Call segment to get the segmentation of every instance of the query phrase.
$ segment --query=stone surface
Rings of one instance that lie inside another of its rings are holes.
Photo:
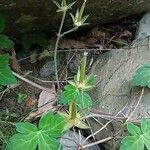
[[[149,11],[143,16],[144,17],[140,20],[138,29],[136,35],[136,39],[142,39],[147,37],[150,36],[150,11]]]
[[[60,140],[60,142],[61,142],[63,146],[63,150],[78,150],[79,138],[80,140],[79,136],[80,135],[71,131],[70,131],[65,134],[63,136]],[[101,150],[97,145],[93,145],[95,146],[92,146],[85,150]],[[85,137],[81,136],[81,141],[82,143],[85,139]],[[89,142],[85,142],[85,144],[89,144],[91,142],[87,141]]]
[[[150,27],[149,22],[149,14],[147,14],[141,19],[140,26],[137,31],[138,35],[136,40],[132,44],[130,48],[127,47],[123,49],[114,50],[107,52],[100,56],[100,57],[94,65],[91,71],[97,75],[97,81],[98,83],[95,89],[91,93],[94,103],[93,107],[101,112],[115,115],[126,106],[127,102],[129,106],[134,102],[138,101],[142,89],[131,85],[131,81],[136,70],[142,66],[143,64],[150,63],[150,37],[146,37],[149,35],[149,30],[145,30],[145,26],[146,28]],[[150,109],[149,96],[150,98],[150,89],[145,87],[144,93],[140,102],[140,103],[131,118],[133,120],[141,119],[143,117],[149,117]],[[108,137],[122,127],[120,122],[113,122],[108,126],[108,130],[104,130],[95,136],[97,140]],[[93,120],[90,121],[93,131],[97,131],[101,126]],[[107,145],[107,150],[112,150],[112,144],[110,141]],[[99,121],[105,124],[106,120],[104,119],[99,119]],[[119,143],[116,141],[116,147],[119,148]],[[121,134],[124,134],[124,131],[122,130]],[[145,23],[141,24],[145,19]]]
[[[39,73],[40,77],[44,78],[48,78],[54,76],[55,74],[55,68],[54,61],[49,61],[47,62],[40,68]],[[59,64],[59,61],[57,63],[59,67],[60,62]]]
[[[7,20],[8,22],[8,32],[18,33],[19,32],[31,31],[38,30],[43,31],[41,30],[47,31],[58,30],[59,27],[61,14],[57,13],[56,12],[56,7],[52,1],[53,0],[27,0],[23,1],[19,0],[1,0],[0,3],[0,11],[8,16]],[[87,0],[86,10],[85,14],[89,14],[90,16],[88,22],[92,25],[100,23],[102,24],[105,23],[113,22],[127,16],[129,16],[133,14],[138,14],[149,9],[150,5],[149,0],[137,0],[139,1],[131,0],[126,1],[118,0],[101,0],[95,1],[91,0]],[[65,27],[72,27],[72,22],[69,16],[70,15],[68,15],[65,21]],[[74,8],[69,11],[74,13],[75,12],[77,7],[81,6],[82,1],[77,1]],[[74,0],[69,0],[70,3]]]

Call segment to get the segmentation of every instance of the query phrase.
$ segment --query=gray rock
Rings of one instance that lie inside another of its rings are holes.
[[[74,131],[70,131],[65,134],[63,136],[60,140],[61,143],[63,147],[63,150],[78,150],[79,138],[80,140],[79,135],[79,134],[72,132]],[[95,146],[90,147],[87,149],[85,150],[101,150],[97,145],[93,145]],[[81,136],[81,141],[82,143],[85,139],[85,137]],[[89,141],[87,142],[85,142],[85,144],[89,144],[91,142]]]
[[[54,61],[50,61],[46,63],[41,67],[41,68],[39,72],[40,77],[44,78],[48,78],[53,76],[55,74],[55,70]],[[59,67],[59,63],[58,61],[58,65]]]
[[[27,0],[23,1],[19,0],[1,0],[0,3],[0,10],[8,16],[7,23],[8,21],[8,26],[7,31],[12,33],[25,32],[36,31],[38,30],[43,31],[41,30],[48,31],[54,31],[58,30],[60,22],[62,15],[61,13],[56,13],[56,7],[52,0]],[[124,17],[129,16],[134,14],[138,14],[149,9],[150,8],[150,4],[149,0],[116,0],[99,0],[95,1],[91,0],[87,0],[87,3],[85,13],[86,14],[90,15],[89,20],[90,25],[96,25],[100,23],[102,24],[116,21]],[[65,26],[64,24],[65,29],[68,29],[72,28],[72,21],[69,15],[68,15],[65,21]],[[77,1],[73,10],[70,10],[70,12],[75,12],[77,8],[81,6],[82,1]],[[69,2],[73,2],[73,0],[69,0]]]
[[[99,110],[104,113],[107,113],[115,115],[116,114],[128,103],[129,105],[134,101],[139,99],[141,88],[137,88],[132,86],[131,83],[132,78],[136,70],[144,64],[149,63],[150,63],[150,41],[149,37],[141,41],[138,40],[134,42],[130,49],[126,49],[114,50],[107,52],[100,57],[94,65],[91,72],[97,75],[97,80],[98,84],[96,88],[91,92],[91,97],[92,95],[94,105],[92,106],[96,109]],[[141,119],[141,117],[149,117],[150,107],[149,96],[150,98],[150,89],[147,88],[146,87],[140,104],[137,108],[131,119]],[[96,135],[96,139],[99,140],[110,135],[111,131],[114,133],[120,128],[121,128],[121,124],[117,122],[113,122],[108,128],[109,128],[109,130],[105,130]],[[93,131],[97,131],[101,126],[93,120],[90,121]],[[112,150],[112,145],[109,143],[107,150]],[[103,119],[102,119],[99,120],[105,122],[107,121]],[[118,149],[119,145],[117,144],[116,144]]]
[[[139,24],[139,26],[136,33],[136,39],[143,39],[149,36],[150,36],[150,11],[148,11],[143,17],[140,21]]]

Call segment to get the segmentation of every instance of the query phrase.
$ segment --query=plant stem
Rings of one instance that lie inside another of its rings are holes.
[[[83,82],[85,78],[86,70],[87,56],[87,51],[86,53],[85,51],[84,56],[81,61],[80,75],[79,83],[83,83]]]
[[[51,91],[49,91],[45,88],[31,81],[20,75],[13,71],[13,73],[12,71],[13,75],[25,82],[41,90],[43,90],[49,92]]]
[[[65,35],[75,31],[79,28],[77,27],[75,27],[61,34],[61,37],[65,36]]]
[[[57,39],[55,45],[54,54],[54,58],[55,72],[56,79],[58,88],[59,90],[60,88],[58,76],[58,72],[57,59],[57,54],[59,42],[61,37],[61,33],[64,22],[66,15],[66,11],[64,11],[63,14],[60,26],[59,31],[57,35]]]

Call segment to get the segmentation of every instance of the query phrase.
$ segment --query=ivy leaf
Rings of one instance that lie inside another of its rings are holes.
[[[16,83],[16,79],[12,73],[12,72],[9,66],[8,67],[9,55],[5,54],[5,55],[0,56],[0,85],[5,85],[3,86],[12,84]]]
[[[141,128],[140,128],[137,126],[131,123],[128,123],[127,126],[128,131],[132,134],[131,135],[124,138],[121,143],[122,143],[121,148],[120,146],[120,150],[133,150],[131,149],[138,150],[144,150],[144,144],[145,146],[148,150],[150,150],[150,120],[148,119],[142,119],[141,122]]]
[[[132,134],[134,135],[138,135],[142,134],[142,133],[139,127],[131,123],[128,123],[127,126],[128,131]]]
[[[57,114],[54,115],[53,113],[48,113],[40,119],[39,125],[39,129],[40,129],[47,133],[51,135],[51,137],[60,137],[63,133],[64,126],[65,122],[63,117]]]
[[[31,132],[30,134],[24,135],[19,133],[12,136],[9,140],[9,142],[7,146],[7,150],[28,150],[26,149],[31,150],[35,150],[37,146],[38,139],[37,138],[37,133],[35,132]]]
[[[146,64],[144,65],[137,70],[133,78],[132,83],[133,86],[139,86],[144,87],[148,86],[150,89],[150,64]]]
[[[0,35],[0,49],[5,49],[12,48],[14,46],[14,42],[11,40],[10,40],[8,36],[1,34]]]
[[[33,132],[36,132],[38,130],[36,126],[28,122],[23,122],[25,123],[17,123],[16,126],[16,130],[21,133],[26,134]]]
[[[129,136],[125,137],[122,141],[122,144],[120,148],[120,150],[144,150],[144,142],[141,136]]]
[[[39,144],[38,142],[39,146],[38,144],[38,150],[57,150],[59,147],[60,143],[58,142],[59,141],[53,138],[51,138],[45,133],[41,132],[38,134]]]
[[[63,117],[59,115],[54,115],[53,113],[49,113],[47,114],[41,118],[39,125],[39,128],[32,124],[27,122],[22,123],[18,123],[16,124],[16,128],[18,133],[12,136],[9,140],[7,147],[8,150],[36,150],[38,147],[38,150],[55,150],[59,149],[60,145],[59,141],[55,138],[62,134],[62,132],[64,129],[64,119]]]

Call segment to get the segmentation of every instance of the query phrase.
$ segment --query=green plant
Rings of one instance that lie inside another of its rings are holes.
[[[16,83],[16,80],[11,71],[10,67],[8,66],[9,60],[9,55],[7,54],[3,54],[5,55],[0,55],[0,85],[4,86],[7,85],[11,84]],[[4,50],[10,48],[12,48],[14,45],[13,41],[9,39],[9,37],[4,34],[1,33],[4,31],[6,24],[5,25],[5,20],[4,16],[0,15],[0,50]]]
[[[20,104],[24,102],[25,102],[26,98],[28,97],[27,94],[19,93],[18,94],[17,102]]]
[[[69,81],[69,85],[67,85],[63,88],[65,89],[60,96],[60,103],[64,104],[65,105],[69,105],[73,100],[77,100],[76,101],[77,106],[81,109],[87,109],[91,107],[92,106],[92,102],[91,98],[87,92],[85,91],[89,91],[89,90],[94,87],[96,81],[96,77],[93,75],[86,75],[86,65],[87,53],[84,53],[84,56],[81,61],[81,67],[79,67],[78,72],[76,77],[75,75],[74,81]]]
[[[9,55],[7,54],[3,54],[5,55],[0,56],[0,85],[4,85],[3,86],[16,83],[16,79],[12,73],[11,69],[10,68],[8,65],[9,61]]]
[[[141,127],[139,127],[131,123],[127,123],[127,128],[130,135],[126,136],[122,141],[122,146],[121,144],[120,150],[144,150],[144,146],[145,147],[149,150],[150,150],[150,120],[148,119],[142,119],[141,122]],[[150,64],[146,64],[144,65],[138,69],[133,77],[132,81],[132,85],[135,86],[146,87],[150,88]]]
[[[65,19],[67,11],[72,8],[72,6],[76,3],[74,2],[73,2],[69,4],[67,4],[66,0],[62,0],[61,4],[57,3],[59,2],[54,1],[54,2],[58,8],[57,12],[61,12],[63,13],[61,22],[59,30],[57,35],[57,39],[55,45],[54,54],[55,70],[55,74],[58,87],[58,89],[60,88],[59,83],[58,75],[57,60],[57,52],[60,39],[61,38],[67,34],[77,30],[80,26],[85,25],[86,25],[85,21],[87,20],[88,16],[83,17],[83,14],[85,7],[86,0],[84,0],[83,5],[81,7],[80,12],[79,9],[78,9],[74,18],[73,14],[70,14],[72,18],[74,26],[73,28],[63,33],[61,33],[62,31],[63,26]]]
[[[69,106],[69,110],[67,113],[59,112],[55,114],[49,112],[40,119],[38,127],[31,123],[27,122],[21,122],[16,124],[16,129],[17,133],[10,138],[7,147],[8,150],[20,150],[20,149],[24,150],[28,149],[29,150],[57,150],[61,149],[61,145],[57,139],[62,136],[64,132],[73,127],[77,127],[83,129],[90,128],[86,124],[83,119],[85,115],[84,111],[87,112],[92,105],[92,101],[90,97],[87,92],[95,85],[95,75],[86,75],[87,52],[85,53],[83,58],[81,61],[81,66],[78,71],[77,76],[75,76],[74,81],[69,81],[69,85],[65,86],[65,91],[61,94],[60,99],[60,103],[62,103]],[[66,0],[62,0],[61,4],[54,2],[58,8],[58,12],[63,12],[63,15],[57,39],[55,46],[55,55],[54,53],[55,66],[56,78],[58,82],[57,65],[57,51],[60,38],[69,33],[75,31],[78,27],[86,24],[85,22],[88,16],[82,17],[85,6],[85,0],[80,10],[81,11],[77,10],[75,17],[71,14],[73,21],[75,27],[72,29],[61,34],[61,32],[67,11],[73,6],[75,2],[67,5]],[[24,49],[29,49],[34,44],[39,44],[42,40],[33,35],[24,37]],[[24,99],[24,95],[19,95],[19,101]]]
[[[36,150],[37,146],[38,148],[38,150],[57,150],[61,149],[61,145],[58,140],[57,138],[58,138],[62,135],[64,131],[64,127],[65,123],[64,118],[57,114],[54,115],[53,113],[48,113],[45,115],[40,119],[38,127],[35,126],[35,125],[28,122],[21,123],[17,123],[16,125],[16,129],[18,133],[12,136],[9,140],[9,142],[7,148],[9,150]]]
[[[150,79],[150,64],[146,64],[144,65],[137,70],[133,78],[132,82],[133,86],[135,86],[146,87],[146,86],[150,88],[150,81],[149,83]]]
[[[127,136],[122,140],[122,146],[121,144],[120,150],[144,150],[145,145],[147,149],[150,150],[150,120],[148,119],[142,119],[141,122],[141,127],[139,127],[131,123],[127,123],[127,126],[128,132],[131,134]]]
[[[69,107],[69,111],[68,111],[64,113],[58,113],[62,116],[63,116],[66,121],[65,128],[64,130],[67,130],[73,127],[77,127],[81,129],[85,129],[89,128],[86,123],[82,120],[82,117],[86,114],[81,113],[83,112],[78,112],[77,109],[76,105],[76,101],[75,100],[71,102]]]

